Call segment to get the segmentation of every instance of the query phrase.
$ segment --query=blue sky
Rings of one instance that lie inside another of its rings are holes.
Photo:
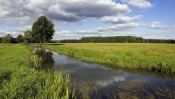
[[[31,30],[32,25],[37,19],[39,17],[44,15],[50,20],[54,22],[56,31],[53,38],[61,40],[64,39],[80,39],[81,37],[98,36],[137,36],[145,38],[160,39],[175,39],[175,21],[173,9],[175,9],[175,0],[1,0],[0,3],[0,38],[10,33],[14,37],[20,34],[23,34],[26,29]]]

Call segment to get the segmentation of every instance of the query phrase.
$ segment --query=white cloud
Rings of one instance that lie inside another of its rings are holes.
[[[116,32],[115,33],[119,31],[123,31],[136,28],[136,27],[140,25],[137,23],[126,23],[124,24],[119,24],[111,26],[101,27],[97,28],[93,30],[77,30],[73,33],[80,34],[93,34],[93,36],[97,35],[101,35],[112,32]]]
[[[79,16],[83,16],[88,17],[86,16],[93,17],[100,17],[106,15],[111,15],[121,13],[125,13],[130,12],[130,10],[127,5],[119,4],[119,3],[117,4],[113,2],[110,0],[94,0],[96,1],[92,0],[68,0],[70,1],[57,0],[59,1],[58,3],[61,9],[62,9],[67,12],[72,13],[73,13]]]
[[[141,9],[147,9],[153,7],[153,4],[152,4],[146,0],[120,0],[123,2],[133,6],[139,7]]]
[[[119,24],[112,26],[105,27],[97,28],[98,32],[102,32],[111,31],[121,31],[135,28],[140,25],[137,23],[126,23],[124,24]]]
[[[89,0],[68,0],[70,1],[57,0],[57,3],[54,5],[50,7],[48,12],[50,17],[56,19],[56,20],[72,22],[83,21],[83,19],[90,17],[92,17],[96,18],[106,16],[111,16],[111,15],[123,13],[123,14],[127,13],[131,11],[127,5],[123,4],[117,4],[113,2],[110,0],[99,0],[95,1]]]
[[[27,30],[31,30],[32,27],[30,26],[24,26],[20,27],[17,27],[8,29],[5,31],[0,31],[0,35],[3,36],[7,35],[8,34],[9,34],[14,37],[15,37],[20,34],[22,34]]]
[[[141,24],[137,23],[126,23],[124,24],[119,24],[111,26],[101,27],[91,30],[77,30],[70,32],[70,30],[68,35],[65,30],[60,32],[56,33],[56,35],[54,35],[54,39],[80,39],[82,37],[99,36],[117,36],[117,35],[119,36],[128,35],[128,33],[123,33],[124,30],[126,32],[128,30],[133,29],[139,26]]]
[[[8,30],[13,31],[23,33],[27,30],[31,30],[32,26],[21,26],[23,27],[12,28]]]
[[[54,34],[53,39],[56,39],[57,40],[61,38],[62,39],[73,39],[74,37],[78,38],[77,37],[76,35],[71,33],[71,32],[67,30],[62,30],[64,31],[57,32]]]
[[[154,36],[158,36],[158,33],[154,31],[155,32],[145,32],[144,35],[149,35],[152,36],[150,35]]]
[[[142,34],[144,35],[140,35],[143,37],[147,39],[174,39],[174,35],[173,32],[171,33],[167,31],[168,32],[165,32],[161,30],[159,31],[146,31]]]
[[[158,21],[154,21],[156,22],[152,22],[149,26],[150,28],[157,29],[162,29],[169,28],[169,26],[165,25]]]
[[[16,23],[20,24],[33,23],[39,16],[44,15],[48,17],[49,17],[49,19],[66,22],[72,22],[76,23],[77,22],[81,22],[85,19],[90,17],[95,18],[97,18],[105,16],[110,16],[115,15],[128,13],[132,10],[125,4],[116,3],[111,0],[65,0],[16,0],[9,0],[11,1],[5,0],[6,1],[1,0],[0,3],[0,18],[1,18],[0,22],[7,23]]]
[[[99,19],[99,21],[101,21],[107,23],[127,23],[132,22],[136,20],[138,20],[142,18],[142,15],[137,15],[133,17],[126,16],[122,15],[118,15],[114,16],[105,16]]]
[[[70,31],[64,30],[60,32],[56,32],[56,34],[70,34]]]

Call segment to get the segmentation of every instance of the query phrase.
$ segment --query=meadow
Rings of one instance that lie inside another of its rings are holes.
[[[149,98],[163,97],[168,98],[163,93],[167,93],[169,98],[172,98],[174,93],[174,81],[170,84],[172,89],[169,89],[165,87],[159,88],[155,88],[150,85],[150,87],[153,92],[148,91],[151,90],[146,86],[144,86],[148,84],[137,83],[139,84],[131,83],[124,83],[120,85],[116,85],[116,88],[120,88],[114,92],[113,96],[108,96],[108,91],[103,94],[98,90],[94,89],[96,93],[90,91],[90,86],[85,83],[81,84],[75,89],[71,87],[70,79],[71,80],[69,75],[62,76],[62,71],[55,71],[51,69],[46,69],[44,70],[37,67],[41,65],[40,63],[40,59],[36,56],[32,54],[33,46],[28,46],[20,44],[0,44],[0,99],[26,98],[37,99],[73,99],[77,97],[84,99],[89,99],[93,97],[101,97],[105,95],[109,98],[113,98],[116,97],[120,99],[125,98],[129,98],[127,97],[133,96],[133,98],[137,98],[144,99],[146,95]],[[174,53],[175,49],[174,45],[170,44],[155,44],[119,43],[112,44],[110,43],[106,44],[106,43],[100,44],[102,43],[93,43],[79,44],[75,43],[73,44],[66,44],[48,45],[44,45],[43,47],[60,53],[68,55],[70,57],[76,58],[91,62],[96,62],[102,64],[108,64],[107,67],[115,68],[120,67],[124,67],[132,69],[135,68],[141,68],[145,69],[152,70],[151,68],[157,66],[162,67],[161,70],[165,69],[175,73]],[[161,83],[166,83],[165,81]],[[91,87],[96,87],[95,85]],[[143,90],[141,92],[138,90]],[[143,87],[139,87],[143,85]]]
[[[31,63],[38,61],[37,60],[31,60],[32,54],[31,56],[31,51],[32,47],[30,46],[18,45],[14,45],[0,44],[0,99],[28,99],[26,98],[35,99],[57,99],[61,98],[63,99],[67,99],[74,96],[71,94],[70,85],[70,78],[67,74],[64,78],[62,75],[62,71],[58,72],[51,70],[38,70],[32,67],[37,67],[35,66],[31,66]]]
[[[62,54],[69,55],[67,56],[77,58],[79,59],[90,62],[94,62],[98,63],[103,64],[111,68],[115,68],[122,67],[133,69],[142,69],[151,70],[156,72],[160,72],[171,73],[175,72],[175,61],[174,63],[175,57],[175,48],[174,44],[170,44],[142,43],[62,43],[57,45],[47,44],[43,46],[44,48],[52,50]]]

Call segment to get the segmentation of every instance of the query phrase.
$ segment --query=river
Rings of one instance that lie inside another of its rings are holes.
[[[90,84],[92,86],[90,87],[96,86],[96,92],[99,94],[98,97],[92,95],[94,99],[99,97],[105,99],[110,97],[112,98],[121,96],[126,98],[127,97],[121,93],[136,95],[134,94],[138,94],[135,96],[141,98],[145,99],[146,97],[151,98],[171,98],[165,94],[166,95],[160,95],[168,92],[173,94],[174,92],[175,94],[175,79],[171,77],[158,77],[152,74],[149,74],[130,72],[119,70],[108,68],[104,66],[95,63],[91,63],[83,62],[83,61],[70,58],[64,55],[61,55],[55,52],[52,52],[55,63],[54,64],[54,68],[59,71],[62,66],[63,68],[63,75],[68,74],[70,74],[72,85],[72,86],[76,86],[82,83]],[[104,96],[108,94],[108,97]],[[94,89],[92,88],[91,92]]]

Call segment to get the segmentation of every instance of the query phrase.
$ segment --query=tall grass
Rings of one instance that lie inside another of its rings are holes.
[[[135,43],[109,43],[102,43],[104,44],[96,43],[85,43],[77,44],[79,43],[74,43],[74,44],[54,45],[46,45],[42,47],[64,54],[68,55],[72,57],[79,58],[83,60],[91,62],[95,62],[103,64],[109,64],[107,65],[114,68],[119,67],[136,68],[140,68],[149,70],[153,70],[159,72],[159,71],[168,73],[175,72],[175,61],[174,63],[175,57],[175,48],[174,44],[163,44]],[[162,68],[163,67],[164,70],[158,70]],[[166,66],[162,66],[163,65],[164,65]]]
[[[28,50],[32,48],[30,46],[16,45],[12,45],[8,46],[0,44],[1,51],[0,55],[0,99],[15,99],[13,98],[22,99],[28,99],[26,98],[35,99],[68,99],[72,97],[70,85],[70,79],[69,75],[65,75],[67,76],[65,77],[62,76],[62,72],[44,71],[45,70],[39,71],[35,68],[31,68],[31,62],[30,60],[31,56],[31,52]],[[39,61],[36,65],[40,64]],[[37,57],[36,60],[38,60]]]

